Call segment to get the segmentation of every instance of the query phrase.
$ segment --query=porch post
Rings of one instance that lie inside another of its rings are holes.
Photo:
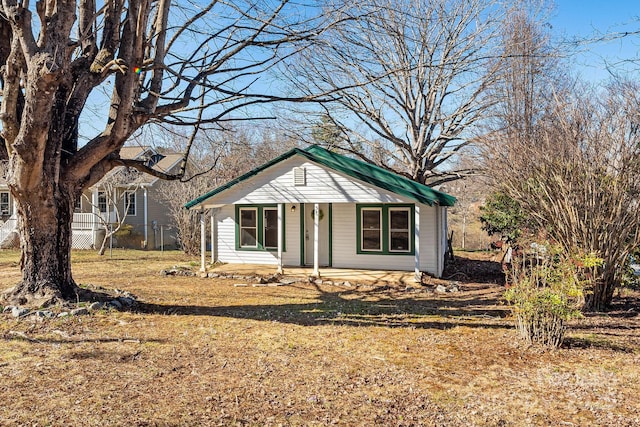
[[[420,267],[420,206],[416,203],[414,206],[415,211],[414,226],[414,243],[415,265],[415,273],[414,280],[418,283],[420,283],[422,279],[422,275]]]
[[[215,264],[215,241],[216,243],[215,236],[215,213],[216,209],[212,209],[211,212],[210,236],[211,244],[211,264]]]
[[[313,241],[314,254],[313,258],[314,262],[313,272],[313,276],[318,277],[320,276],[319,271],[319,211],[319,204],[315,202],[314,207],[314,243]]]
[[[283,255],[283,204],[280,202],[277,206],[277,231],[278,229],[277,238],[277,250],[278,264],[277,273],[282,275],[283,271],[283,263],[282,259]]]
[[[144,242],[145,250],[148,246],[148,191],[146,187],[143,187],[143,191],[144,219]],[[154,245],[155,247],[155,243],[154,241]]]
[[[201,243],[201,266],[200,270],[201,272],[205,272],[206,270],[205,266],[206,244],[205,221],[204,211],[202,209],[200,212]]]
[[[97,243],[96,239],[97,237],[98,222],[97,215],[100,215],[98,204],[98,190],[96,186],[92,190],[91,210],[93,214],[92,219],[92,243],[94,248],[96,247]]]

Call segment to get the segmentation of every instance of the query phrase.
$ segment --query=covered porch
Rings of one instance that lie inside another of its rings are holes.
[[[335,241],[334,206],[350,206],[355,210],[356,203],[333,204],[301,202],[295,203],[277,203],[271,208],[277,223],[273,237],[277,232],[277,243],[272,245],[273,264],[242,260],[238,261],[221,259],[231,266],[232,271],[251,269],[269,270],[271,275],[276,273],[299,276],[341,280],[350,280],[345,277],[356,277],[360,280],[375,281],[384,281],[387,276],[390,281],[419,283],[422,279],[422,271],[420,257],[421,208],[417,203],[409,208],[404,207],[407,225],[411,223],[412,228],[405,231],[412,251],[404,257],[409,259],[408,269],[397,263],[383,265],[372,263],[370,267],[341,265],[333,260]],[[217,256],[217,249],[219,232],[216,215],[221,216],[220,210],[225,205],[212,205],[209,216],[201,209],[200,216],[201,246],[201,272],[207,271],[207,265],[222,261]],[[286,233],[299,243],[296,248],[291,248],[289,257],[283,257],[283,251]],[[341,224],[342,229],[347,228],[352,230],[356,229],[356,221]],[[238,212],[236,212],[236,235],[241,227]],[[285,213],[296,216],[293,220],[288,218],[285,225]],[[207,249],[207,232],[211,246]],[[297,221],[296,226],[286,228]],[[299,261],[292,261],[299,256]]]

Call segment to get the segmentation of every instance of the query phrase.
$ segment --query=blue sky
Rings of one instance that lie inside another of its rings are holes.
[[[577,38],[586,38],[602,36],[606,33],[636,31],[640,29],[640,3],[636,0],[556,0],[555,9],[549,21],[556,36],[564,36],[570,39]],[[581,76],[595,83],[608,77],[607,64],[617,64],[616,71],[626,70],[637,73],[639,68],[628,64],[622,65],[620,61],[627,59],[640,57],[640,34],[621,39],[587,45],[582,46],[578,55],[572,61]]]

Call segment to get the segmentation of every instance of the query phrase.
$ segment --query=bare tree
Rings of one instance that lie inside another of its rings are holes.
[[[480,230],[478,214],[479,208],[484,199],[486,192],[486,184],[482,178],[483,177],[475,176],[454,181],[444,184],[440,189],[456,197],[456,202],[455,206],[449,209],[447,217],[449,225],[449,230],[453,233],[453,239],[454,245],[458,246],[463,250],[468,248],[475,249],[479,249],[486,248],[488,244],[488,235]],[[477,169],[471,164],[467,163],[470,169]]]
[[[184,209],[185,204],[210,190],[231,180],[279,155],[296,144],[279,133],[273,133],[269,128],[257,125],[250,126],[245,125],[229,126],[223,131],[201,133],[198,137],[201,141],[198,145],[199,150],[192,154],[187,170],[186,179],[182,182],[171,182],[163,184],[160,196],[162,201],[167,206],[171,216],[178,229],[178,236],[182,250],[189,254],[197,254],[200,250],[200,221],[198,212]],[[186,138],[176,137],[171,145],[173,150],[182,151],[188,143]]]
[[[491,118],[484,133],[500,132],[506,140],[521,139],[531,139],[536,121],[547,109],[546,105],[553,102],[553,92],[570,84],[565,72],[562,68],[562,55],[552,43],[548,29],[544,24],[547,11],[543,4],[538,7],[517,8],[510,11],[503,27],[500,37],[499,60],[503,65],[498,69],[496,83],[489,89],[489,96],[494,100],[490,113]]]
[[[501,190],[518,202],[529,219],[563,248],[567,260],[573,257],[594,256],[602,259],[603,263],[590,278],[586,291],[585,310],[602,310],[611,303],[615,289],[619,286],[628,254],[640,244],[640,217],[637,212],[640,195],[640,127],[640,101],[638,84],[618,81],[600,93],[592,93],[581,87],[578,95],[565,92],[556,95],[553,110],[547,110],[532,129],[530,137],[511,140],[501,139],[496,140],[488,159]]]
[[[601,310],[611,303],[614,291],[619,284],[627,254],[640,243],[640,220],[636,214],[640,184],[637,178],[640,171],[640,140],[638,135],[639,109],[638,88],[635,84],[620,81],[601,91],[590,90],[568,78],[547,36],[531,14],[525,11],[513,15],[506,27],[502,45],[505,59],[509,65],[492,91],[496,103],[493,126],[485,135],[485,167],[497,189],[516,202],[527,221],[527,225],[561,246],[565,261],[592,255],[605,261],[590,278],[586,291],[585,310]]]
[[[86,193],[82,195],[88,203],[94,208],[94,214],[100,225],[106,231],[98,249],[98,255],[104,255],[107,244],[114,235],[120,231],[125,223],[130,211],[131,203],[130,195],[134,195],[139,186],[135,179],[140,175],[137,171],[131,171],[123,168],[114,170],[102,179],[98,184],[99,192],[104,198],[104,206],[107,212],[100,212],[100,202],[96,206]]]
[[[339,95],[333,103],[324,104],[325,109],[310,117],[315,123],[315,142],[341,149],[419,182],[434,185],[457,179],[469,172],[445,167],[471,141],[473,127],[485,116],[494,99],[485,95],[495,82],[501,63],[495,60],[504,13],[499,2],[490,0],[367,0],[351,7],[364,17],[354,23],[334,28],[325,34],[324,43],[307,52],[295,67],[289,67],[291,77],[301,91],[308,94],[334,90]],[[338,1],[337,8],[344,5]]]
[[[234,2],[172,2],[168,0],[104,1],[41,0],[32,6],[29,1],[3,0],[0,4],[0,82],[2,86],[0,112],[2,127],[0,156],[9,160],[8,186],[16,201],[22,254],[21,259],[22,280],[8,296],[20,303],[42,303],[73,298],[78,290],[71,275],[70,254],[71,225],[74,202],[84,190],[99,181],[108,171],[118,166],[131,167],[162,178],[175,178],[151,169],[142,162],[121,158],[119,152],[126,140],[145,124],[161,122],[182,125],[198,123],[216,125],[238,117],[242,108],[287,98],[260,89],[256,83],[265,71],[304,48],[308,40],[321,34],[327,24],[324,18],[297,13],[300,6],[287,1],[263,2],[250,0]],[[106,107],[95,112],[90,124],[105,123],[83,144],[79,144],[80,126],[95,96]]]
[[[199,212],[185,209],[184,205],[188,202],[200,196],[215,187],[212,175],[205,175],[193,176],[198,174],[197,169],[193,170],[190,166],[187,169],[187,177],[193,177],[186,182],[169,182],[162,186],[162,190],[160,193],[160,200],[167,206],[168,212],[177,229],[177,236],[180,247],[185,253],[192,255],[198,254],[200,250],[200,225]]]

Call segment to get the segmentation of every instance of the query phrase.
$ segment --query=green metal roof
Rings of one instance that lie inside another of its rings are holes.
[[[200,204],[211,197],[253,176],[274,165],[295,155],[300,155],[313,162],[397,194],[404,196],[421,203],[429,205],[453,206],[456,200],[453,196],[435,190],[425,185],[416,182],[374,165],[329,151],[321,147],[314,145],[304,149],[295,148],[227,183],[185,204],[185,208],[189,209]]]

